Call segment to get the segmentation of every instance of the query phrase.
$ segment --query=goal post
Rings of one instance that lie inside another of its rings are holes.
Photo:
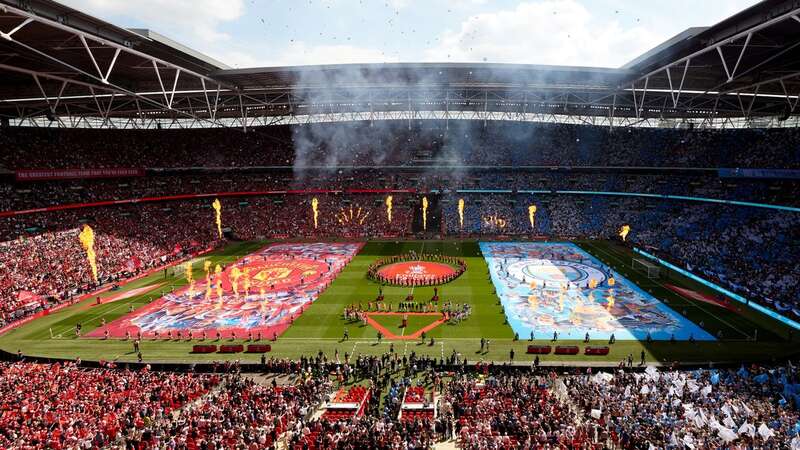
[[[185,276],[186,266],[187,268],[187,263],[185,262],[183,263],[177,264],[173,266],[172,267],[172,276],[177,278]]]
[[[660,265],[652,263],[653,262],[640,258],[632,258],[631,265],[632,269],[646,273],[648,278],[653,279],[660,278],[660,272],[661,268]]]

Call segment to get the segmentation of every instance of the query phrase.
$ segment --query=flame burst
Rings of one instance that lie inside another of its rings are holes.
[[[428,201],[427,197],[423,197],[422,201],[423,219],[423,230],[427,230],[427,219]]]
[[[96,283],[98,280],[98,271],[96,261],[96,254],[94,249],[95,239],[94,231],[89,225],[85,224],[82,231],[78,236],[82,246],[86,252],[87,257],[92,273],[93,278]]]
[[[392,212],[393,204],[392,206],[393,198],[391,195],[387,196],[387,197],[385,201],[387,216],[388,222],[391,223],[392,221]]]
[[[313,217],[314,224],[314,228],[317,229],[318,227],[318,198],[314,197],[311,202]]]
[[[619,236],[621,237],[623,241],[625,241],[628,234],[629,234],[631,227],[627,224],[622,226],[619,232]]]
[[[362,212],[362,208],[358,206],[357,210],[354,210],[352,204],[349,208],[349,212],[343,208],[340,208],[340,210],[336,217],[340,224],[355,224],[362,225],[367,217],[370,215],[370,212]]]
[[[249,271],[250,273],[250,268],[245,268],[242,274],[244,291],[245,295],[246,296],[250,294],[251,281]]]
[[[537,209],[538,208],[534,205],[530,205],[528,208],[528,212],[530,224],[532,230],[535,229],[535,216]]]
[[[193,277],[193,273],[192,262],[188,261],[185,268],[185,277],[189,285],[189,297],[193,296],[195,284]]]
[[[218,233],[218,236],[221,240],[222,236],[221,208],[222,209],[220,201],[217,199],[215,199],[212,206],[215,211],[215,220]]]
[[[484,217],[484,222],[487,226],[500,229],[504,229],[507,225],[507,221],[503,218],[496,215],[492,215]]]
[[[205,279],[206,289],[205,294],[205,298],[206,300],[210,299],[212,291],[211,292],[210,273],[211,262],[207,259],[204,263]]]
[[[242,274],[241,270],[237,267],[233,267],[231,271],[231,283],[235,298],[239,299],[239,279],[241,278]]]
[[[222,270],[221,266],[217,264],[214,271],[215,272],[215,276],[216,294],[221,301],[223,295],[222,280]]]
[[[463,229],[464,223],[464,203],[465,203],[463,198],[458,199],[458,209],[460,228]]]

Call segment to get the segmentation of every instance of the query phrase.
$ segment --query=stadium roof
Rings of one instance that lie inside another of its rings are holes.
[[[413,63],[340,65],[235,69],[149,30],[124,29],[50,0],[0,0],[0,115],[14,124],[117,127],[189,126],[246,126],[323,121],[395,119],[458,119],[556,121],[623,126],[670,126],[690,122],[699,126],[775,126],[799,121],[794,115],[800,93],[800,6],[795,0],[766,0],[710,27],[690,28],[619,68],[606,68],[497,64]]]

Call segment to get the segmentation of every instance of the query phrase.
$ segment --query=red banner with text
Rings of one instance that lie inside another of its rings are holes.
[[[66,180],[71,179],[102,178],[141,177],[145,175],[144,169],[126,168],[93,168],[89,169],[35,169],[15,170],[16,181]]]

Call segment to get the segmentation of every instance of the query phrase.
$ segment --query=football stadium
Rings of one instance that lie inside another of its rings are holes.
[[[792,0],[753,1],[709,24],[700,13],[690,18],[697,26],[677,30],[622,65],[542,65],[522,61],[370,62],[232,67],[169,36],[185,28],[186,18],[141,14],[168,29],[151,30],[146,20],[110,21],[79,1],[0,0],[0,449],[744,449],[800,449],[800,153],[800,5]],[[516,12],[591,7],[590,2],[528,0],[519,3]],[[442,6],[377,1],[390,17],[387,28],[401,22],[408,10]],[[143,8],[171,2],[109,2],[99,4]],[[474,2],[476,23],[494,3]],[[281,28],[281,13],[259,23]],[[224,9],[246,2],[206,2]],[[336,37],[319,34],[334,50]]]

